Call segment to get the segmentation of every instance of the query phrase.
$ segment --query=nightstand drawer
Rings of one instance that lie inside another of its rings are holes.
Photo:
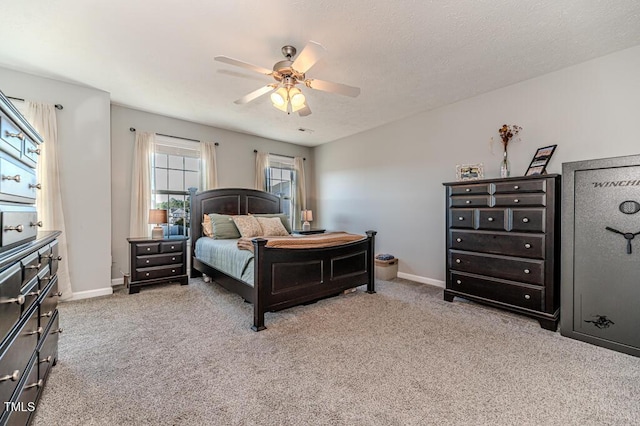
[[[450,248],[460,250],[488,253],[539,259],[544,259],[545,247],[545,235],[535,235],[503,233],[489,233],[457,231],[451,231]]]
[[[160,244],[161,243],[158,242],[154,243],[140,243],[134,244],[135,249],[135,253],[139,255],[144,254],[156,254],[160,253]]]
[[[179,252],[183,251],[183,243],[182,241],[178,241],[176,242],[164,242],[160,243],[160,252],[163,253]]]
[[[449,209],[449,223],[451,228],[468,228],[470,229],[474,227],[474,209]]]
[[[452,272],[450,277],[451,281],[451,289],[463,293],[493,301],[495,301],[534,310],[539,310],[543,309],[542,305],[543,295],[543,288],[537,287],[520,286],[515,283],[511,283],[497,280],[487,279]]]
[[[177,265],[162,266],[146,268],[135,268],[133,276],[133,281],[146,280],[182,275],[184,274],[183,264],[175,264]]]
[[[467,253],[454,251],[449,251],[449,263],[452,270],[468,272],[481,275],[486,275],[531,284],[540,285],[544,285],[544,261],[540,260],[523,260],[507,257]]]
[[[165,265],[178,264],[183,262],[183,252],[178,253],[141,256],[136,256],[136,267],[148,267],[161,265]]]

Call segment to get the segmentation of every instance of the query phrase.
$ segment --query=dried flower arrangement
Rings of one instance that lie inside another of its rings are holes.
[[[508,145],[512,138],[516,136],[522,129],[520,126],[514,125],[509,125],[505,124],[498,130],[501,138],[504,149],[506,151]]]

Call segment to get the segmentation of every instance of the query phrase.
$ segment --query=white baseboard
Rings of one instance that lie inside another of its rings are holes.
[[[111,280],[111,285],[114,286],[119,285],[123,285],[124,283],[124,278],[116,278]]]
[[[98,289],[79,292],[74,292],[72,297],[68,299],[64,300],[65,302],[90,298],[102,296],[109,295],[113,294],[113,289],[110,287]]]
[[[426,284],[443,288],[446,288],[446,283],[443,281],[434,279],[410,274],[401,272],[398,272],[398,278],[401,278],[417,282]]]

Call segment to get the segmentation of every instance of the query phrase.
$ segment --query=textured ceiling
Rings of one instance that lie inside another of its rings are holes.
[[[575,64],[595,57],[640,44],[640,2],[636,0],[540,0],[536,1],[502,0],[399,1],[375,0],[270,0],[182,0],[31,0],[13,1],[3,0],[0,30],[0,66],[65,81],[86,85],[109,92],[115,104],[268,138],[312,146],[354,134],[408,116]],[[301,50],[309,39],[320,43],[329,51],[306,76],[361,87],[361,96],[351,98],[304,88],[312,116],[288,115],[272,107],[267,96],[242,106],[232,101],[272,81],[269,77],[213,60],[214,56],[225,55],[266,68],[283,59],[280,48],[288,43]],[[5,87],[0,87],[6,94],[18,96]]]

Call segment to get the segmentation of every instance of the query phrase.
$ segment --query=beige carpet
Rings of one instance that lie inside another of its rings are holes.
[[[442,289],[402,280],[378,283],[378,293],[370,296],[362,291],[266,315],[267,330],[257,333],[250,331],[252,307],[235,295],[197,279],[188,286],[166,285],[143,289],[136,296],[118,292],[114,296],[60,304],[61,324],[65,330],[60,342],[59,363],[52,371],[33,424],[38,425],[517,425],[640,425],[640,359],[584,343],[541,329],[535,320],[471,303],[442,301]]]

